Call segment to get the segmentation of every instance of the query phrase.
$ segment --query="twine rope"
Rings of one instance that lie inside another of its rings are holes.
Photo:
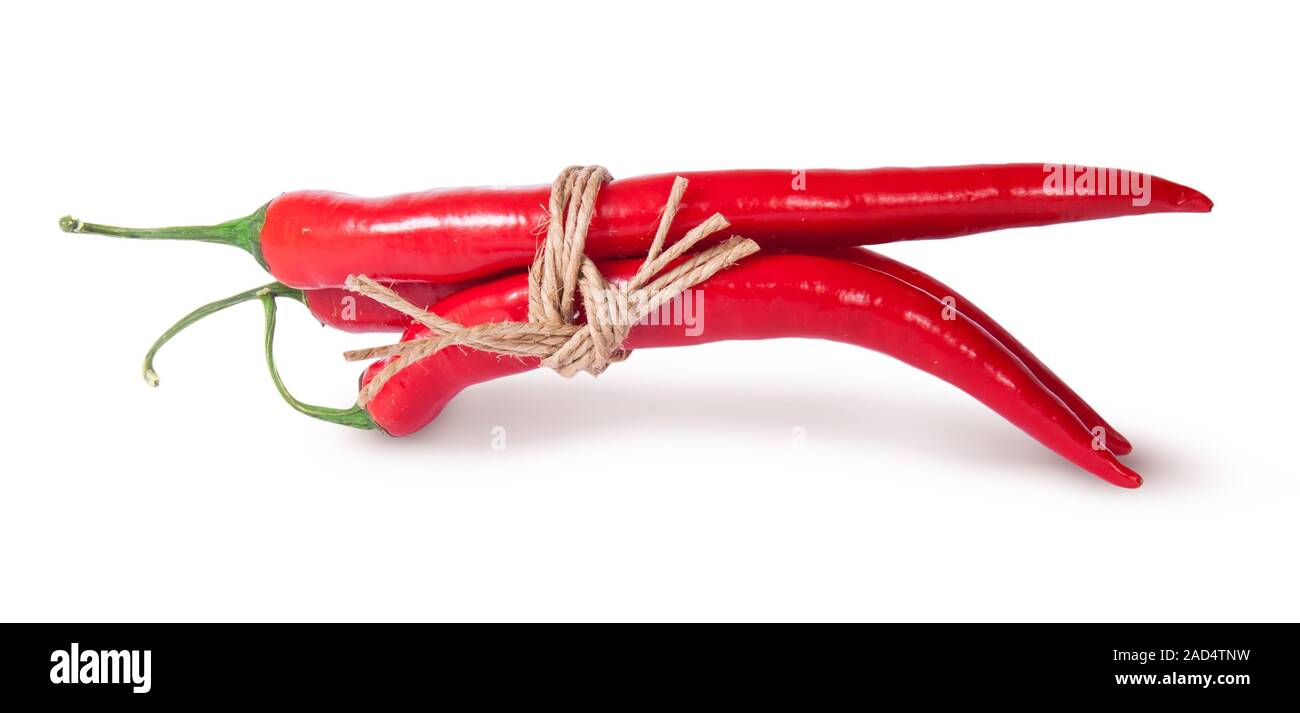
[[[689,182],[676,176],[648,253],[634,276],[623,285],[612,287],[593,262],[584,255],[584,246],[600,189],[612,176],[601,166],[571,166],[562,171],[551,187],[547,233],[529,270],[528,322],[502,322],[465,326],[418,307],[389,288],[361,274],[347,277],[346,288],[405,314],[430,330],[429,336],[396,344],[347,352],[344,356],[350,361],[396,356],[359,393],[358,404],[363,406],[403,369],[445,348],[456,345],[509,356],[541,358],[541,365],[569,378],[582,370],[595,376],[631,353],[622,347],[633,325],[683,292],[760,249],[754,241],[735,235],[711,248],[690,256],[668,271],[664,269],[705,238],[731,225],[720,213],[713,214],[665,250],[664,244]],[[577,295],[581,296],[587,322],[577,325]]]

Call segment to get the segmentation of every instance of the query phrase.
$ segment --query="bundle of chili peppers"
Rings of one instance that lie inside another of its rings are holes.
[[[136,229],[94,224],[67,217],[59,221],[64,231],[144,239],[198,240],[236,246],[250,253],[278,281],[201,307],[163,334],[146,356],[145,377],[156,385],[152,361],[160,346],[191,323],[228,306],[255,299],[264,303],[266,360],[276,387],[293,408],[322,420],[404,436],[429,424],[455,395],[470,385],[547,365],[582,331],[601,366],[639,348],[790,337],[836,340],[877,350],[954,384],[1074,464],[1116,485],[1137,488],[1142,478],[1115,458],[1131,451],[1131,443],[993,319],[941,281],[861,246],[906,240],[953,237],[993,230],[1161,212],[1208,212],[1213,203],[1196,190],[1156,177],[1109,169],[1077,168],[1038,163],[907,169],[701,172],[609,180],[603,169],[570,169],[552,186],[446,189],[371,199],[313,190],[283,194],[246,217],[211,226]],[[301,301],[321,323],[351,332],[402,331],[401,343],[360,353],[378,359],[363,372],[359,404],[343,410],[303,404],[287,392],[272,356],[277,296]],[[622,329],[591,325],[597,284],[620,296],[625,317],[643,316],[659,304],[630,293],[646,286],[651,261],[667,283],[692,273],[710,315],[705,332],[635,319]],[[540,286],[543,263],[565,259],[553,272],[565,288]],[[541,327],[539,292],[565,312]],[[737,245],[739,251],[702,273],[703,256]],[[361,275],[370,290],[356,293]]]

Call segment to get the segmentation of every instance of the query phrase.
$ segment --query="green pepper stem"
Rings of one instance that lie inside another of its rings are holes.
[[[194,323],[210,315],[235,305],[252,300],[262,298],[264,294],[287,297],[305,303],[304,291],[288,287],[278,282],[256,288],[207,304],[189,313],[164,332],[151,346],[145,357],[143,365],[143,374],[146,382],[155,387],[161,382],[153,366],[154,360],[159,350],[176,335]]]
[[[274,295],[270,290],[259,295],[263,302],[265,317],[265,356],[272,379],[278,392],[291,407],[303,414],[329,422],[361,429],[375,429],[376,425],[364,408],[358,405],[343,409],[316,406],[303,403],[291,395],[283,383],[274,360],[273,347],[277,308]]]
[[[155,228],[129,228],[85,222],[71,216],[64,216],[58,223],[64,232],[78,234],[92,234],[134,239],[183,240],[217,243],[237,247],[251,254],[263,268],[267,268],[261,251],[260,235],[265,219],[267,205],[247,216],[215,225],[203,226],[186,226]]]
[[[273,282],[205,305],[189,313],[160,336],[149,349],[144,361],[143,370],[146,381],[152,386],[159,385],[159,378],[153,367],[153,361],[160,348],[177,334],[203,318],[232,306],[253,300],[261,300],[264,306],[266,330],[264,347],[268,368],[277,391],[292,408],[309,416],[330,422],[362,429],[375,429],[376,425],[364,409],[356,405],[348,409],[330,408],[304,404],[289,393],[282,380],[275,363],[273,353],[273,340],[276,322],[276,297],[285,297],[306,304],[304,291]]]

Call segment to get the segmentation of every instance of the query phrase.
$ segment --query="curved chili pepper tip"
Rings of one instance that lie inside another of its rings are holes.
[[[1206,195],[1192,188],[1185,188],[1187,195],[1180,203],[1187,208],[1187,212],[1211,212],[1214,205],[1213,201]]]
[[[1096,427],[1103,427],[1106,437],[1105,446],[1116,455],[1126,455],[1132,451],[1132,444],[1026,347],[990,316],[951,287],[918,269],[892,259],[880,253],[860,247],[827,251],[824,255],[881,271],[932,295],[937,299],[951,298],[953,306],[1011,352],[1091,430]]]
[[[1108,459],[1110,463],[1119,477],[1115,478],[1105,478],[1110,482],[1121,487],[1132,489],[1140,488],[1144,481],[1141,475],[1116,460]]]

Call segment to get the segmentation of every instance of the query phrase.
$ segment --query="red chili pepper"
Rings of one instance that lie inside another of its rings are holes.
[[[984,330],[1025,364],[1046,388],[1058,397],[1091,429],[1101,427],[1106,447],[1117,455],[1126,455],[1132,451],[1132,443],[1104,419],[1059,377],[1018,340],[990,316],[950,287],[922,271],[865,248],[849,248],[825,253],[829,257],[834,257],[879,270],[910,284],[940,300],[951,298],[951,305]]]
[[[835,340],[878,350],[956,385],[1065,458],[1114,484],[1137,488],[1142,478],[1119,462],[1109,449],[1096,449],[1090,428],[1013,353],[961,310],[946,319],[944,301],[890,273],[861,263],[816,256],[759,254],[730,267],[699,286],[707,312],[704,331],[694,336],[680,326],[642,325],[631,330],[627,348],[676,346],[725,340],[800,337]],[[505,359],[493,353],[458,348],[443,350],[397,373],[363,408],[325,409],[298,403],[284,391],[270,355],[275,312],[273,299],[264,299],[268,317],[267,355],[277,386],[296,408],[317,417],[356,426],[377,426],[393,436],[407,435],[430,423],[456,394],[468,386],[538,367],[537,358]],[[517,274],[458,292],[436,305],[438,314],[465,325],[525,319],[527,312],[527,277]],[[626,280],[639,268],[641,259],[602,262],[601,271],[612,280]],[[414,325],[403,334],[404,342],[428,335],[423,325]],[[362,378],[365,384],[385,362],[375,363]]]
[[[354,333],[401,332],[411,323],[410,317],[370,299],[339,288],[321,288],[302,291],[304,304],[323,325]],[[458,283],[435,283],[417,282],[393,283],[392,288],[407,301],[426,308],[460,290],[477,283],[471,281]]]
[[[734,230],[765,247],[810,251],[843,246],[957,236],[1000,229],[1160,212],[1206,212],[1213,203],[1198,191],[1163,179],[1124,171],[1122,175],[1143,177],[1141,196],[1132,182],[1108,181],[1104,195],[1083,195],[1073,179],[1054,188],[1050,164],[1011,164],[928,168],[887,168],[867,170],[751,170],[684,173],[692,188],[675,224],[689,227],[718,212],[726,216]],[[60,225],[67,231],[134,238],[196,240],[235,245],[249,252],[283,284],[306,289],[342,286],[348,274],[365,274],[377,280],[443,282],[486,276],[531,263],[538,243],[538,227],[545,223],[550,186],[445,189],[380,198],[363,198],[322,191],[287,192],[249,216],[215,226],[133,229],[87,223],[65,216]],[[677,173],[616,180],[604,187],[585,248],[592,259],[644,254],[657,224],[659,211]],[[1092,169],[1094,178],[1087,190],[1100,191],[1095,176],[1121,175],[1115,170]],[[680,228],[670,234],[670,242],[685,232]]]
[[[959,311],[999,342],[1018,359],[1090,429],[1100,427],[1104,430],[1106,446],[1118,456],[1132,452],[1132,444],[1102,417],[1035,355],[990,316],[950,287],[921,271],[865,248],[844,248],[817,254],[865,266],[886,273],[927,293],[939,300],[950,299],[952,309]],[[369,332],[402,331],[412,323],[410,318],[395,310],[343,289],[324,288],[303,293],[311,312],[324,324],[352,332]],[[398,283],[393,287],[401,296],[418,306],[427,308],[461,288],[457,286],[423,283]]]

